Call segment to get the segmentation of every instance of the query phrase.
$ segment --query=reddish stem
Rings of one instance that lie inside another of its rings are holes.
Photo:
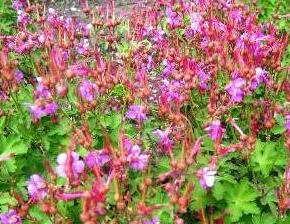
[[[202,207],[200,210],[199,208],[199,213],[201,224],[207,224],[207,221],[205,215],[204,210]]]

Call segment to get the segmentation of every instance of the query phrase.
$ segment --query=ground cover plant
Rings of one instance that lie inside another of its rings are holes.
[[[114,1],[103,7],[91,8],[85,1],[80,3],[85,19],[63,16],[55,9],[25,0],[16,0],[10,5],[8,1],[0,2],[0,14],[10,19],[0,20],[0,223],[7,224],[34,223],[48,223],[175,224],[192,223],[211,224],[234,223],[259,224],[290,223],[290,165],[289,161],[290,141],[290,92],[288,35],[289,24],[286,1],[250,1],[219,0],[173,1],[157,0],[145,8],[141,5],[125,17],[116,15]]]

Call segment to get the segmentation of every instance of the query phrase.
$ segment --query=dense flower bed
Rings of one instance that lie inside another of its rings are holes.
[[[84,20],[62,16],[54,9],[24,0],[15,0],[12,7],[17,11],[17,33],[13,35],[2,35],[0,41],[0,131],[0,219],[2,224],[37,223],[128,223],[132,224],[185,223],[219,224],[224,223],[290,223],[287,211],[290,206],[290,169],[288,158],[290,147],[290,84],[287,52],[288,34],[277,30],[273,23],[261,23],[258,19],[259,13],[255,4],[246,4],[228,0],[166,1],[158,0],[149,8],[133,11],[131,17],[122,19],[115,16],[114,1],[105,8],[91,8],[83,4]]]

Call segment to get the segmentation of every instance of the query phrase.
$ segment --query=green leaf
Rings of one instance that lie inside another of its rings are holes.
[[[283,167],[287,162],[287,157],[285,153],[285,151],[282,146],[275,142],[263,142],[259,139],[256,143],[255,151],[253,153],[250,159],[252,168],[253,168],[253,171],[257,172],[261,172],[264,177],[267,177],[276,165],[277,166]]]
[[[258,216],[253,216],[252,219],[253,224],[272,224],[276,223],[276,216],[275,218],[272,214],[268,213],[263,213],[262,215]]]
[[[277,115],[275,118],[277,122],[277,124],[271,129],[271,133],[275,134],[275,135],[284,133],[286,130],[284,122],[285,122],[284,119],[285,118],[281,115]]]
[[[160,219],[160,223],[165,224],[171,224],[173,223],[173,219],[172,215],[167,211],[169,210],[161,210],[158,214],[158,215]]]
[[[119,84],[115,86],[114,87],[111,92],[110,94],[113,96],[117,96],[122,97],[126,95],[126,90],[124,86],[125,85]]]
[[[196,211],[197,211],[201,208],[205,208],[208,202],[207,192],[203,189],[201,187],[199,182],[197,181],[195,181],[195,188],[192,194],[192,200],[190,204],[190,208]]]
[[[39,206],[35,205],[31,207],[30,206],[29,214],[30,212],[30,216],[34,218],[41,223],[46,224],[52,224],[52,222],[49,217],[50,216],[48,216],[40,210]]]
[[[0,205],[6,205],[15,206],[17,203],[16,199],[13,197],[11,197],[9,193],[5,192],[4,194],[4,192],[0,192]]]
[[[225,190],[226,190],[220,182],[217,182],[214,187],[213,190],[213,196],[218,200],[222,200],[224,196]]]
[[[7,154],[8,153],[12,153],[16,155],[24,154],[27,152],[28,148],[26,144],[17,136],[13,135],[9,135],[7,139],[3,138],[5,137],[0,138],[0,152]]]
[[[256,205],[255,201],[259,194],[256,190],[256,189],[251,186],[248,180],[242,180],[241,182],[235,185],[225,184],[223,185],[224,189],[226,189],[225,199],[227,203],[227,210],[228,210],[231,221],[237,221],[245,214],[259,214],[260,210],[258,206]]]

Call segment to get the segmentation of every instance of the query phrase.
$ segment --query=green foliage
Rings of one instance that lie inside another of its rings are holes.
[[[253,153],[251,157],[251,164],[254,172],[259,172],[264,176],[262,177],[267,177],[274,168],[283,168],[287,163],[287,156],[286,151],[283,146],[280,142],[263,142],[259,139],[256,143],[255,151]]]
[[[31,207],[29,211],[30,216],[38,223],[48,224],[52,224],[53,223],[50,219],[50,217],[41,211],[38,205],[35,205]]]
[[[15,24],[16,20],[16,14],[14,10],[10,8],[9,0],[1,0],[0,3],[0,34],[4,34],[2,33],[8,34],[12,33],[12,25]]]
[[[286,0],[258,0],[257,3],[260,9],[261,9],[260,18],[261,20],[266,22],[267,21],[271,20],[274,18],[275,14],[278,14],[280,16],[287,15],[285,14],[289,13],[289,2]],[[286,31],[288,30],[289,32],[290,22],[289,18],[277,18],[277,19],[273,21],[275,22],[279,29]]]
[[[31,117],[27,110],[27,105],[33,101],[33,86],[27,83],[20,85],[18,92],[11,92],[10,100],[4,103],[0,102],[0,108],[5,112],[5,116],[0,117],[0,158],[10,157],[7,161],[0,161],[0,212],[6,212],[11,207],[17,207],[18,203],[8,192],[16,191],[27,201],[27,177],[34,173],[43,173],[48,175],[42,161],[48,159],[54,165],[56,157],[59,153],[64,152],[72,137],[72,126],[78,127],[87,119],[93,139],[93,149],[101,149],[104,144],[103,139],[105,132],[110,137],[113,147],[118,148],[120,127],[124,127],[127,136],[134,139],[142,140],[143,149],[150,154],[150,168],[147,174],[133,171],[125,172],[129,175],[121,187],[122,194],[133,198],[130,209],[135,210],[142,197],[140,189],[140,185],[146,176],[153,178],[153,185],[147,188],[147,205],[157,205],[161,207],[152,214],[159,216],[161,224],[172,224],[174,219],[174,214],[179,214],[178,207],[170,204],[168,194],[163,190],[166,183],[158,185],[158,176],[172,170],[170,157],[158,152],[152,132],[166,124],[159,121],[154,107],[155,118],[150,117],[141,128],[130,122],[124,122],[124,116],[128,102],[126,97],[129,93],[128,87],[123,84],[116,85],[108,92],[108,97],[116,98],[123,103],[121,110],[117,112],[104,113],[108,98],[102,96],[96,110],[81,115],[76,108],[79,100],[76,94],[77,81],[69,84],[69,91],[66,99],[59,99],[59,118],[61,122],[54,123],[47,117],[42,118],[40,122],[36,124],[31,123]],[[208,120],[208,104],[209,96],[192,90],[189,104],[183,107],[181,112],[189,118],[189,122],[193,129],[195,137],[203,136],[202,153],[195,158],[194,165],[187,170],[188,179],[194,182],[194,189],[191,193],[189,208],[185,216],[190,216],[191,220],[184,223],[197,223],[196,213],[202,208],[207,212],[212,207],[216,218],[225,215],[225,223],[266,224],[290,224],[290,215],[282,219],[277,213],[277,189],[281,184],[284,170],[288,160],[287,152],[284,145],[285,123],[283,116],[279,115],[275,117],[276,123],[274,127],[269,130],[262,130],[257,140],[254,151],[249,152],[244,148],[240,151],[231,153],[223,157],[219,157],[217,166],[218,172],[214,187],[210,190],[203,189],[195,176],[196,170],[209,164],[209,158],[216,154],[214,142],[206,135],[203,126]],[[281,16],[289,13],[289,3],[285,0],[280,1],[272,0],[258,0],[258,6],[262,9],[258,19],[264,22],[273,21],[283,33],[289,29],[289,19],[274,18],[275,13]],[[153,51],[151,42],[145,40],[138,42],[134,40],[128,41],[123,38],[129,31],[129,23],[122,23],[117,31],[122,37],[116,46],[116,55],[123,57],[129,56],[137,49],[143,48],[149,51]],[[11,9],[9,0],[0,0],[0,33],[10,34],[14,32],[13,26],[16,22],[16,13]],[[82,205],[76,201],[68,202],[58,201],[57,208],[60,216],[66,219],[71,219],[75,223],[81,223],[79,216]],[[106,208],[111,215],[104,218],[104,222],[128,223],[125,212],[118,214],[118,218],[114,218],[116,210],[115,189],[111,184],[107,197]],[[26,78],[36,73],[34,61],[42,55],[37,51],[28,56],[10,54],[10,58],[20,61],[20,67],[25,73]],[[38,205],[32,205],[29,212],[29,217],[33,223],[55,224],[57,220],[51,218],[43,213]],[[239,104],[226,113],[235,117],[246,117],[237,121],[243,129],[249,121],[249,115],[255,108],[251,108],[246,105],[242,109]],[[247,97],[246,104],[250,104],[255,99],[265,97],[273,98],[282,104],[286,102],[285,95],[272,95],[266,92],[265,88],[261,87],[251,97]],[[233,127],[223,118],[227,131],[222,143],[228,145],[238,141],[239,137]],[[219,74],[217,81],[221,90],[230,81],[227,74]],[[69,191],[66,178],[57,178],[56,183],[64,189]],[[289,46],[282,62],[282,67],[288,66],[290,58],[290,48]],[[181,158],[179,141],[175,142],[174,158]],[[281,84],[287,77],[287,73],[283,71],[275,77]],[[106,52],[111,46],[103,39],[100,47],[102,52]],[[162,18],[161,25],[166,33],[170,35],[166,19]],[[83,147],[78,146],[77,150],[81,157],[89,151]],[[198,49],[190,48],[189,53],[194,59],[199,53]],[[180,28],[176,32],[178,38],[182,41],[184,34],[184,29]],[[164,65],[162,64],[153,72],[159,74]],[[184,17],[185,23],[190,25],[190,17]],[[134,71],[128,69],[129,77]],[[244,133],[248,134],[250,130],[246,129]],[[182,183],[181,192],[184,190]]]
[[[244,179],[239,182],[240,183],[235,184],[231,184],[225,182],[215,187],[213,195],[217,200],[221,200],[221,199],[225,200],[226,204],[226,210],[229,215],[228,219],[232,222],[237,222],[243,215],[252,214],[259,214],[260,210],[256,202],[259,195],[258,191],[252,186],[248,180]]]

